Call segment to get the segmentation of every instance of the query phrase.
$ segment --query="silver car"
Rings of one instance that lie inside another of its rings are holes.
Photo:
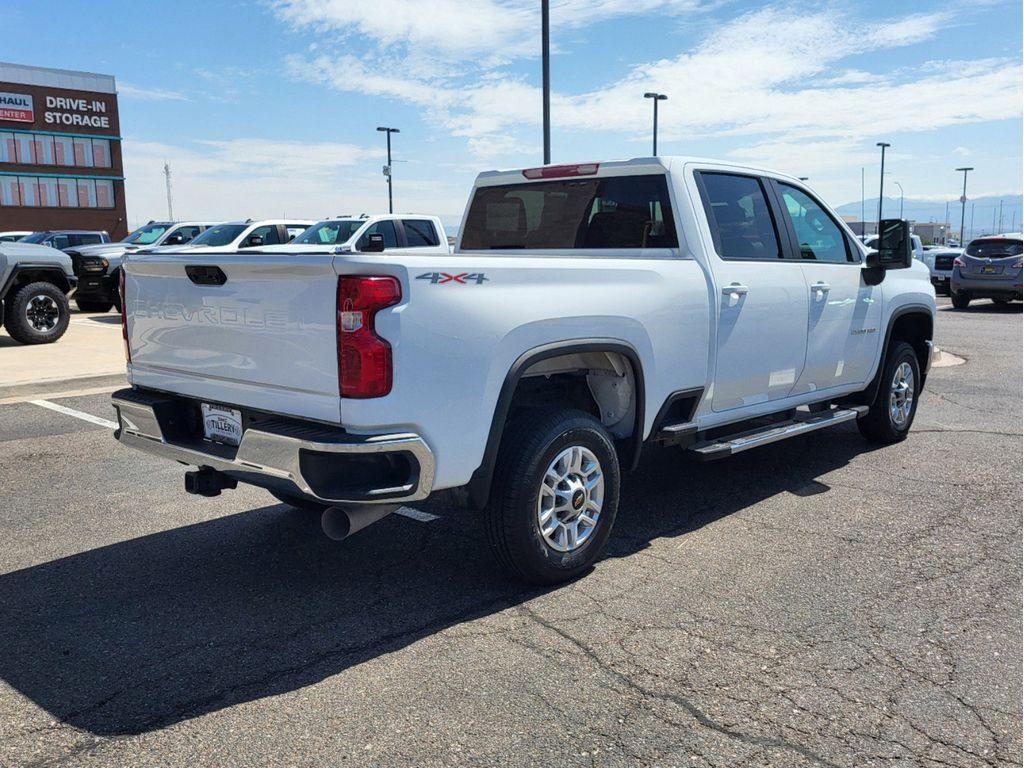
[[[987,298],[1001,304],[1022,299],[1022,255],[1024,244],[1021,234],[1009,234],[977,238],[970,242],[964,254],[954,260],[950,283],[953,306],[959,309],[967,308],[971,300]]]

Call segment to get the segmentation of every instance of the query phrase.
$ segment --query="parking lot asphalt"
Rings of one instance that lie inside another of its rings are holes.
[[[0,407],[0,765],[139,766],[403,765],[602,766],[1019,766],[1021,757],[1022,309],[980,302],[961,313],[941,299],[935,340],[967,362],[932,371],[909,440],[893,447],[870,448],[853,428],[824,431],[714,463],[692,462],[677,449],[648,450],[640,470],[624,481],[622,505],[607,555],[585,579],[551,590],[526,589],[495,572],[475,514],[430,503],[417,506],[434,520],[393,515],[339,545],[321,535],[316,517],[279,505],[265,492],[244,487],[207,501],[182,492],[182,467],[120,448],[105,425],[26,401]],[[101,420],[114,418],[106,394],[46,400]]]

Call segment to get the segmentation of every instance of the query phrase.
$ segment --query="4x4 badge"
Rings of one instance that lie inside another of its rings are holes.
[[[453,274],[441,272],[427,272],[417,276],[416,280],[427,280],[436,285],[448,284],[459,285],[465,285],[474,283],[480,285],[489,280],[484,273],[463,273]]]

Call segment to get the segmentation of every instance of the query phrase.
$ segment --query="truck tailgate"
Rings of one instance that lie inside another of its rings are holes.
[[[125,267],[125,287],[131,360],[128,371],[132,384],[192,396],[210,401],[335,422],[340,421],[336,340],[336,302],[337,278],[333,265],[333,254],[203,253],[198,251],[178,254],[132,254]]]

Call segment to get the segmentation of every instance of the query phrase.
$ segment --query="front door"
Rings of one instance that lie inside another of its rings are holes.
[[[776,214],[769,202],[769,190],[765,180],[749,175],[700,171],[698,181],[717,256],[712,262],[717,310],[717,351],[712,399],[713,411],[724,411],[788,397],[803,370],[807,336],[808,308],[800,262],[785,259]]]
[[[880,342],[881,288],[863,283],[861,257],[839,225],[820,203],[806,191],[796,186],[779,181],[775,183],[803,273],[808,305],[808,334],[805,366],[794,390],[795,395],[863,382],[870,376]]]

